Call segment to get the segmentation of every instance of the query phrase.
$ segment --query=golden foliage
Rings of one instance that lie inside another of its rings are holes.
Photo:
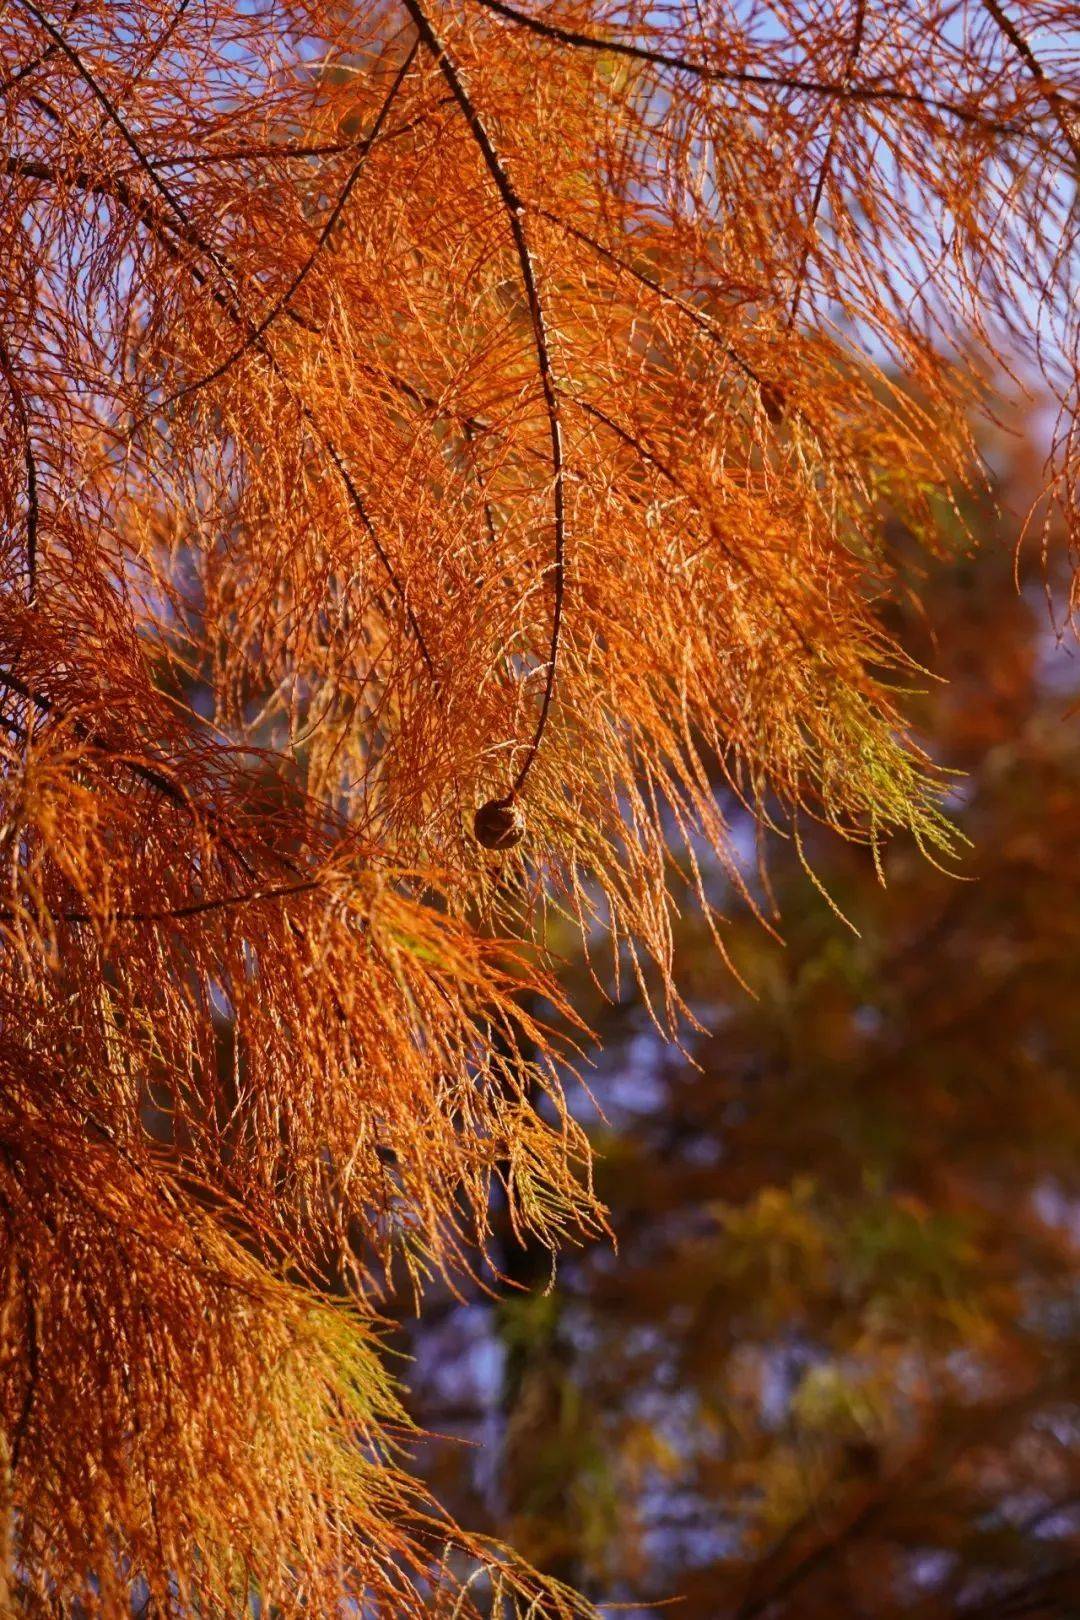
[[[936,542],[952,484],[980,476],[968,424],[1033,359],[1062,407],[1061,456],[1047,478],[1073,516],[1075,325],[1069,280],[1077,142],[1066,0],[1025,5],[1023,31],[996,0],[897,7],[740,4],[724,19],[688,4],[615,15],[584,2],[528,10],[493,0],[364,4],[43,5],[15,0],[3,11],[0,294],[3,766],[0,1167],[7,1287],[2,1339],[9,1603],[18,1612],[228,1612],[257,1594],[273,1613],[332,1613],[347,1596],[392,1616],[496,1606],[569,1613],[574,1600],[443,1525],[385,1454],[402,1418],[370,1338],[383,1274],[473,1266],[500,1183],[517,1226],[549,1242],[600,1226],[582,1135],[562,1107],[557,1066],[573,1055],[521,1008],[526,986],[573,1027],[536,945],[548,907],[612,942],[614,964],[657,973],[674,1019],[670,878],[679,867],[701,893],[705,854],[746,891],[717,785],[793,836],[808,815],[872,844],[900,826],[930,850],[950,847],[935,771],[902,727],[901,688],[918,674],[887,632],[890,524]],[[473,817],[493,800],[519,841]]]

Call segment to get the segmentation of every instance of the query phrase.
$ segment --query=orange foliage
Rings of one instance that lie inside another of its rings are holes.
[[[935,771],[904,732],[899,691],[917,673],[878,618],[893,585],[887,535],[898,520],[934,545],[950,484],[980,476],[968,422],[1003,386],[996,364],[1035,361],[1062,407],[1061,456],[1048,475],[1072,515],[1069,408],[1076,335],[1069,280],[1077,142],[1067,0],[1026,4],[1023,31],[997,0],[884,4],[634,8],[447,0],[337,8],[312,1],[11,3],[0,17],[4,284],[0,292],[3,766],[0,1155],[6,1291],[1,1323],[6,1598],[14,1613],[231,1613],[259,1594],[266,1613],[331,1613],[348,1595],[390,1616],[509,1606],[569,1614],[575,1600],[445,1525],[389,1458],[401,1417],[370,1337],[384,1272],[468,1268],[484,1245],[492,1185],[503,1185],[517,1226],[549,1243],[601,1226],[582,1136],[560,1104],[558,1043],[520,1009],[523,984],[560,1003],[541,953],[546,909],[568,914],[639,974],[655,968],[675,1020],[669,876],[713,856],[740,875],[714,786],[722,780],[770,826],[817,818],[873,845],[898,826],[929,848],[950,846]]]

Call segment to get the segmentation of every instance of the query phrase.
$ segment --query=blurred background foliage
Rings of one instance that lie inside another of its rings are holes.
[[[674,1050],[653,1029],[646,1006],[581,959],[565,963],[572,1002],[586,1009],[604,1050],[577,1102],[599,1154],[598,1178],[616,1239],[565,1256],[552,1285],[548,1260],[505,1236],[501,1283],[429,1300],[419,1323],[403,1315],[395,1342],[409,1354],[413,1412],[432,1435],[421,1459],[440,1496],[462,1520],[500,1533],[536,1562],[598,1597],[697,1620],[854,1615],[1080,1615],[1080,1075],[1080,728],[1080,662],[1055,627],[1039,548],[1015,542],[1039,453],[1028,436],[1004,432],[984,447],[996,487],[963,503],[978,546],[961,539],[935,564],[899,530],[891,539],[919,594],[892,627],[935,676],[913,702],[932,755],[957,772],[950,810],[970,847],[950,874],[901,841],[884,853],[880,876],[870,853],[803,830],[812,881],[792,844],[770,839],[764,876],[747,826],[746,874],[777,935],[727,895],[726,943],[745,986],[725,974],[698,913],[688,906],[678,926],[682,981],[699,1026]]]

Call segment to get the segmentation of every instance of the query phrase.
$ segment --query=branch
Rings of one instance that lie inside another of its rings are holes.
[[[20,1270],[27,1322],[26,1332],[27,1344],[28,1377],[18,1416],[13,1428],[10,1446],[10,1472],[13,1480],[17,1474],[40,1378],[40,1351],[36,1300],[31,1299],[29,1270],[24,1260],[20,1265]]]
[[[26,527],[26,547],[28,584],[27,597],[28,605],[34,606],[36,597],[37,540],[39,520],[38,479],[30,427],[30,416],[23,392],[4,341],[0,337],[0,369],[4,373],[23,440],[27,506]]]
[[[5,79],[0,81],[0,95],[5,95],[26,78],[47,62],[56,52],[57,48],[54,44],[50,44],[36,56],[31,59]]]
[[[224,377],[250,349],[259,345],[270,327],[280,314],[288,310],[292,299],[306,278],[337,224],[363,169],[372,147],[378,139],[384,122],[411,66],[419,45],[418,39],[410,48],[386,96],[369,135],[360,143],[359,154],[325,223],[310,253],[287,287],[240,346],[214,369],[181,388],[160,404],[157,408],[161,412],[171,404]]]
[[[290,161],[315,157],[338,156],[357,150],[358,143],[354,140],[302,144],[289,144],[274,142],[199,152],[188,152],[148,160],[153,168],[204,167],[220,162],[239,162],[262,158]],[[381,136],[381,143],[395,140],[414,131],[423,121],[423,115],[398,125]],[[358,144],[365,154],[376,143],[373,132]],[[446,97],[435,105],[448,104],[452,98]]]
[[[1027,39],[1008,15],[998,0],[983,0],[984,7],[1013,48],[1026,65],[1031,75],[1039,85],[1049,106],[1076,161],[1080,166],[1080,135],[1076,132],[1080,114],[1057,89],[1050,79]]]
[[[159,793],[190,813],[195,813],[187,794],[155,766],[147,766],[117,753],[99,734],[89,730],[79,720],[71,720],[73,728],[80,740],[97,752],[125,766],[130,772]],[[53,716],[64,715],[47,696],[34,691],[12,672],[0,668],[0,685],[32,704],[42,713]]]
[[[620,40],[607,39],[546,21],[521,11],[501,0],[474,0],[516,26],[565,45],[619,55],[677,71],[687,72],[708,81],[760,88],[785,89],[860,102],[882,102],[916,107],[951,117],[964,124],[995,134],[1029,134],[1022,126],[987,119],[963,105],[888,86],[850,84],[845,81],[809,80],[794,76],[749,70],[721,69],[704,62]]]
[[[220,819],[214,811],[193,802],[190,795],[166,774],[167,764],[162,760],[149,765],[118,752],[98,733],[89,729],[78,719],[65,714],[52,700],[30,688],[12,672],[0,667],[0,685],[32,704],[43,714],[67,718],[78,738],[96,753],[124,768],[133,776],[182,809],[196,822],[201,818],[248,874],[253,876],[251,863],[222,828]],[[299,868],[287,857],[273,850],[273,856],[287,871],[298,872]],[[27,734],[24,729],[8,719],[4,724],[24,739]]]
[[[840,110],[839,106],[834,116],[812,199],[806,230],[806,238],[796,276],[787,322],[789,330],[797,318],[819,212],[830,170],[840,126]],[[865,0],[857,0],[853,37],[843,78],[845,86],[849,85],[857,64],[862,45],[865,25]]]
[[[210,285],[208,276],[197,266],[185,260],[177,238],[199,249],[201,240],[196,231],[166,221],[145,199],[138,197],[120,177],[99,180],[83,168],[64,175],[46,164],[15,154],[0,156],[0,172],[60,186],[70,183],[88,194],[117,201],[126,208],[145,226],[173,260],[183,264],[197,284],[204,287],[215,304],[236,325],[250,327],[254,325],[235,302]],[[335,445],[322,432],[309,406],[297,396],[265,340],[260,339],[256,347],[283,385],[291,402],[310,426],[318,444],[331,461],[397,595],[434,685],[440,685],[425,639],[401,581],[369,515],[362,498]],[[308,331],[319,331],[289,308],[285,313]],[[144,418],[128,432],[131,438],[148,418]],[[409,386],[402,380],[399,386],[405,392]]]
[[[276,900],[314,891],[323,886],[323,879],[317,876],[290,884],[226,895],[187,903],[176,907],[151,910],[119,910],[111,913],[112,921],[144,924],[190,918],[217,911],[235,908],[261,901]],[[53,919],[77,925],[90,925],[96,920],[90,912],[66,910],[51,914]],[[0,910],[0,920],[7,922],[14,921],[17,913],[8,907]]]
[[[54,45],[70,62],[130,151],[139,167],[185,229],[192,241],[214,265],[235,297],[237,292],[232,285],[227,266],[219,259],[212,246],[197,230],[183,206],[153,168],[137,140],[106,93],[80,55],[51,20],[43,14],[33,0],[17,0],[47,34]]]
[[[658,471],[665,480],[708,525],[710,535],[726,558],[757,588],[761,588],[760,571],[716,529],[715,521],[706,513],[670,464],[638,436],[622,426],[605,411],[581,396],[571,396],[573,404],[585,414],[609,429],[625,446]],[[797,619],[774,588],[769,595],[783,616],[795,639],[810,658],[818,656]]]
[[[546,322],[524,223],[525,208],[452,58],[417,0],[404,0],[405,7],[445,78],[493,180],[509,220],[527,302],[549,428],[554,486],[554,598],[549,656],[542,702],[536,729],[522,765],[506,797],[509,803],[521,792],[544,737],[552,701],[560,649],[565,583],[565,468],[559,400],[552,366]]]
[[[631,276],[665,302],[670,303],[692,319],[738,368],[751,381],[760,389],[766,386],[760,376],[731,343],[709,315],[637,267],[587,232],[565,220],[550,210],[537,205],[529,205],[529,211],[589,247],[620,271]]]
[[[31,14],[77,71],[133,155],[137,164],[183,228],[184,235],[212,264],[228,290],[231,306],[228,311],[237,324],[255,331],[255,324],[246,314],[229,264],[198,230],[179,201],[158,174],[112,102],[82,58],[32,0],[16,0]],[[367,533],[402,605],[426,666],[437,687],[434,666],[423,635],[404,588],[338,449],[322,430],[311,408],[297,395],[265,339],[258,337],[254,343],[286,390],[287,395],[311,429],[315,439],[339,475],[348,498]]]

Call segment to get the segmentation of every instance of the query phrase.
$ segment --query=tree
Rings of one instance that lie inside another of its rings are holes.
[[[873,850],[896,828],[930,851],[951,848],[942,777],[903,724],[903,692],[916,670],[885,615],[905,586],[890,536],[938,545],[951,487],[982,475],[970,423],[1032,361],[1062,414],[1045,488],[1074,525],[1075,405],[1073,4],[1038,0],[1019,23],[995,0],[912,7],[520,8],[494,0],[449,3],[69,6],[14,0],[3,14],[3,601],[4,849],[0,1173],[6,1263],[2,1342],[4,1605],[24,1613],[333,1613],[347,1599],[389,1616],[538,1603],[568,1614],[577,1600],[443,1518],[401,1467],[403,1412],[376,1345],[385,1287],[478,1268],[498,1187],[513,1230],[551,1249],[605,1220],[559,1080],[582,1045],[544,943],[564,918],[645,990],[666,1027],[685,1014],[673,976],[673,889],[690,885],[722,950],[703,852],[760,911],[717,785],[800,846],[816,821]]]

